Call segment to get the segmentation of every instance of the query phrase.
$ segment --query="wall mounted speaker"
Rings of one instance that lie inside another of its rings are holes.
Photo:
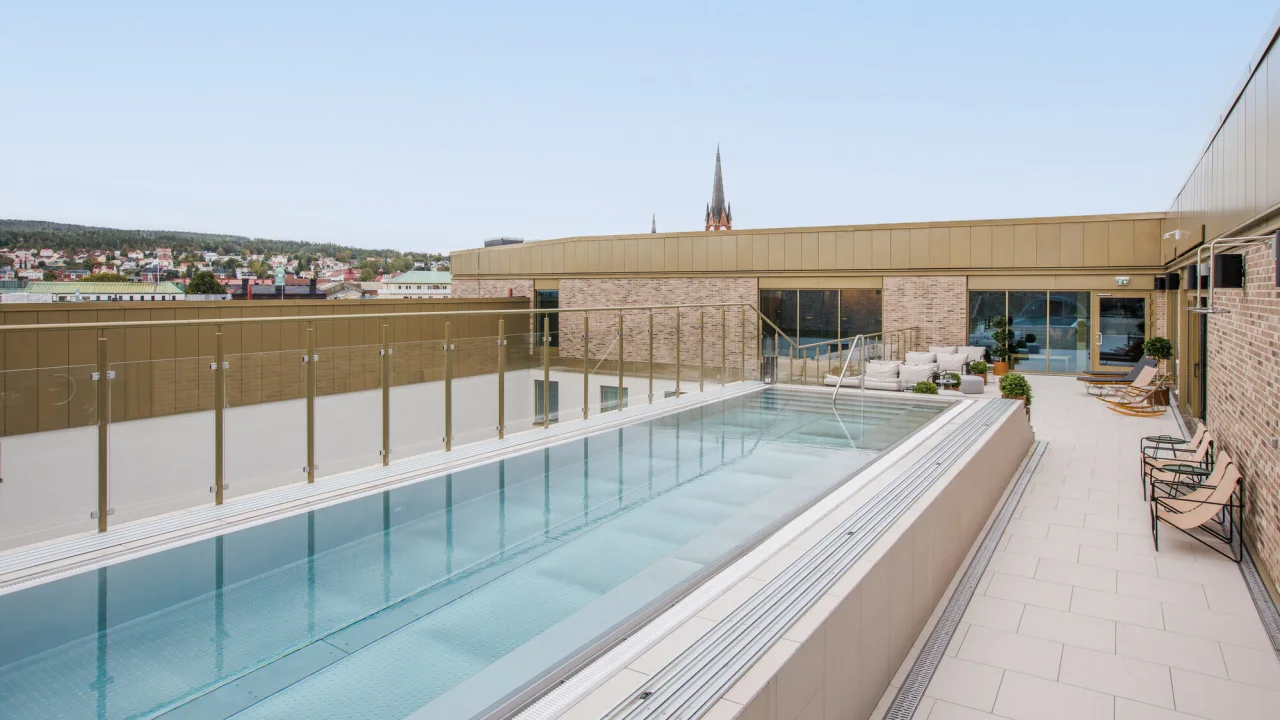
[[[1167,289],[1172,290],[1178,290],[1180,287],[1181,274],[1177,272],[1171,272],[1164,275]]]
[[[1218,289],[1240,289],[1244,287],[1244,259],[1242,255],[1236,254],[1213,255],[1213,288]]]
[[[1167,289],[1167,282],[1165,276],[1161,275],[1157,275],[1154,279],[1154,290],[1162,291]]]

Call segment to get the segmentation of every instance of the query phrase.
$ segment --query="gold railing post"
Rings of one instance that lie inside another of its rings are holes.
[[[544,314],[543,319],[543,367],[544,373],[542,390],[543,400],[543,416],[542,420],[544,429],[549,429],[551,424],[549,402],[550,395],[549,362],[550,343],[549,322],[549,315]]]
[[[618,378],[617,401],[617,411],[623,410],[623,394],[624,372],[623,368],[624,356],[623,312],[619,310],[618,317]]]
[[[723,386],[727,383],[727,348],[726,311],[722,306],[721,311],[721,353],[720,378],[720,385]]]
[[[746,309],[744,305],[740,309],[740,330],[741,374],[740,381],[746,381],[746,358],[745,349],[746,345],[745,340],[745,325]]]
[[[789,343],[789,373],[788,384],[793,384],[794,380],[794,369],[795,347]]]
[[[681,355],[681,319],[680,308],[676,307],[675,313],[675,397],[680,397]]]
[[[451,322],[446,321],[445,325],[444,362],[444,435],[443,440],[446,451],[451,451],[452,437],[452,376],[453,346],[451,326]]]
[[[213,402],[214,408],[214,488],[216,506],[223,504],[225,487],[224,472],[224,432],[225,378],[226,369],[225,364],[224,338],[222,326],[218,326],[215,335],[214,394]]]
[[[649,309],[648,318],[648,327],[647,331],[648,335],[648,403],[652,404],[654,398],[653,387],[654,342],[653,335],[653,311]]]
[[[504,438],[505,414],[505,320],[500,317],[498,323],[498,337],[497,341],[498,353],[498,369],[497,373],[498,393],[498,410],[497,429],[498,439]]]
[[[382,351],[382,385],[381,389],[382,431],[382,466],[389,465],[390,451],[390,410],[391,366],[390,326],[384,322],[381,329]]]
[[[108,528],[109,502],[108,467],[108,427],[110,415],[109,366],[105,331],[100,330],[97,345],[97,420],[98,466],[97,505],[96,518],[99,532],[106,532]]]
[[[700,307],[698,324],[699,328],[699,360],[700,364],[699,371],[699,393],[703,392],[705,383],[705,310]]]
[[[582,411],[582,416],[584,420],[588,418],[589,400],[589,314],[584,312],[583,317],[583,389],[584,393]]]
[[[316,470],[315,457],[315,411],[316,389],[316,365],[318,358],[316,352],[314,327],[309,322],[306,337],[306,356],[304,360],[306,365],[306,470],[308,483],[314,483]]]

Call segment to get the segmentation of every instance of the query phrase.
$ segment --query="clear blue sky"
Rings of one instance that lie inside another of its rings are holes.
[[[582,3],[414,2],[85,2],[0,0],[0,216],[135,228],[180,229],[442,251],[472,246],[495,234],[538,238],[648,231],[652,212],[661,231],[701,229],[717,142],[723,149],[726,190],[740,228],[1163,210],[1172,201],[1275,12],[1275,3],[1252,0],[1019,2],[706,2]]]

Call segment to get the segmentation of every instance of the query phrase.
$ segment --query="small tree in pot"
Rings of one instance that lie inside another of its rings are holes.
[[[1008,371],[1008,358],[1010,354],[1009,343],[1011,339],[1009,328],[1010,318],[1003,316],[998,316],[988,319],[988,326],[993,328],[992,338],[995,343],[990,352],[994,362],[993,372],[997,376],[1004,376]]]
[[[938,387],[933,382],[927,381],[920,381],[913,386],[912,393],[938,395]]]
[[[1010,373],[1003,376],[999,383],[1002,397],[1008,399],[1021,399],[1024,403],[1028,418],[1030,417],[1030,406],[1032,402],[1032,392],[1031,387],[1025,376],[1019,373]]]
[[[1167,362],[1174,352],[1171,343],[1166,337],[1156,336],[1146,340],[1143,346],[1143,350],[1146,355],[1158,361],[1159,369],[1162,374],[1168,374]],[[1168,387],[1161,387],[1155,394],[1155,402],[1165,406],[1169,404]]]

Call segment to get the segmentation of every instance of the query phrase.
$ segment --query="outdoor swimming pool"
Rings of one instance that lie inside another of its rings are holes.
[[[469,717],[492,708],[635,616],[703,577],[839,485],[886,450],[947,409],[947,403],[851,394],[840,399],[837,413],[826,394],[767,388],[464,470],[0,595],[0,718],[83,717],[400,718],[422,709],[427,717]]]

